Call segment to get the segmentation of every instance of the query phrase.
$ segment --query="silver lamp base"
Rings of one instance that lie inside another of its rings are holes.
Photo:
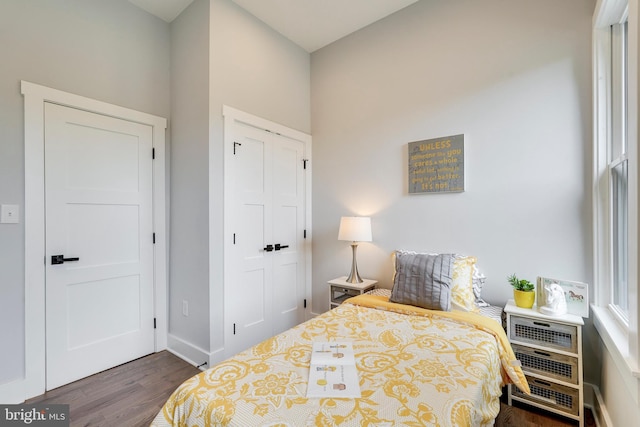
[[[358,243],[354,242],[351,244],[352,250],[352,264],[350,273],[345,282],[352,283],[362,283],[363,281],[358,272],[357,265],[356,257],[357,247]]]

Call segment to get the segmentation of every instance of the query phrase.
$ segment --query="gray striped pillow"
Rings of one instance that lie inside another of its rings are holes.
[[[398,303],[411,305],[434,310],[451,311],[451,285],[453,277],[453,265],[455,254],[415,254],[397,251],[396,256],[396,272],[390,301]]]

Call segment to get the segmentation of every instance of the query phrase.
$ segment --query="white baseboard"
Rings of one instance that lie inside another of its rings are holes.
[[[25,379],[18,379],[4,384],[0,384],[0,404],[19,404],[25,401],[26,392],[25,383]]]
[[[222,348],[209,352],[196,346],[173,335],[168,334],[168,348],[166,350],[187,362],[203,370],[207,369],[226,359],[224,349]]]
[[[197,367],[201,365],[205,362],[209,363],[211,354],[205,350],[193,344],[179,338],[171,334],[168,334],[167,339],[167,350],[178,357]]]
[[[583,384],[583,402],[586,407],[593,408],[594,406],[594,388],[597,388],[593,384],[586,382],[584,383]]]
[[[224,347],[214,351],[210,353],[209,362],[208,366],[203,367],[207,369],[222,361],[226,359],[224,351]]]
[[[598,427],[614,427],[614,426],[609,415],[605,404],[604,399],[598,387],[590,384],[593,392],[593,404],[592,409],[595,421]]]

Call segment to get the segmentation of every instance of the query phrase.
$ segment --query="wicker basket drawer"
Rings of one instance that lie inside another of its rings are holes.
[[[522,364],[523,371],[534,373],[557,380],[563,381],[577,385],[579,381],[578,358],[523,346],[516,344],[512,345],[516,357]]]
[[[510,320],[509,337],[510,341],[516,341],[544,346],[545,348],[556,349],[571,352],[577,354],[578,330],[577,326],[558,323],[550,321],[533,319],[513,315]]]
[[[574,416],[579,416],[579,390],[528,376],[526,376],[531,391],[531,395],[527,395],[523,393],[516,387],[510,387],[512,395],[524,401],[534,402]]]

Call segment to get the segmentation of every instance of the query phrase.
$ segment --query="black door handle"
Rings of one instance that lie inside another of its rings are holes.
[[[281,249],[287,248],[290,246],[288,245],[275,244],[275,250],[277,251]]]
[[[269,244],[264,248],[263,248],[265,251],[270,252],[274,250],[274,249],[273,245]]]
[[[53,265],[62,264],[66,261],[79,261],[79,257],[68,258],[64,258],[64,255],[53,255],[51,258],[51,264]]]

